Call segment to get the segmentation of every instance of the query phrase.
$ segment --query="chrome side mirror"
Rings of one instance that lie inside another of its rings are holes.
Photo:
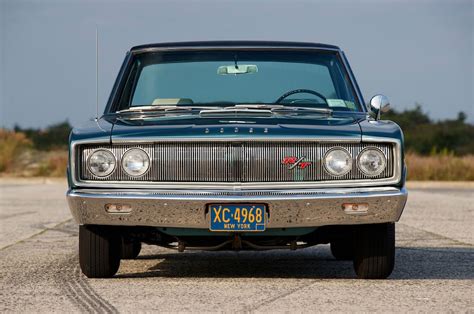
[[[373,96],[370,101],[370,105],[371,111],[375,113],[376,117],[376,120],[379,120],[382,112],[388,112],[390,108],[390,104],[388,99],[386,96],[378,94],[378,95]]]

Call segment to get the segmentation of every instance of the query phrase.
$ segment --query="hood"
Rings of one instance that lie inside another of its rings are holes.
[[[111,143],[125,141],[132,138],[136,139],[157,138],[163,137],[180,139],[207,138],[211,139],[222,138],[242,138],[247,139],[264,137],[269,138],[296,137],[320,139],[341,137],[361,140],[361,129],[358,123],[366,117],[361,115],[340,117],[308,118],[300,117],[296,118],[268,117],[263,118],[234,116],[228,117],[206,117],[190,116],[171,119],[159,119],[149,122],[141,120],[129,121],[115,120],[111,132]]]

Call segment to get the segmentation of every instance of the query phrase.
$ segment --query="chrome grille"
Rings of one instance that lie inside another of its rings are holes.
[[[369,146],[379,148],[387,158],[387,167],[382,173],[370,179],[392,178],[394,169],[393,158],[393,145],[382,143],[327,143],[283,141],[276,142],[182,142],[176,143],[170,142],[136,145],[83,145],[78,151],[80,163],[79,176],[81,180],[108,181],[175,182],[240,182],[244,183],[257,182],[305,182],[369,179],[358,169],[356,159],[360,151]],[[93,151],[100,148],[108,148],[117,156],[118,161],[116,169],[110,176],[103,178],[94,176],[85,165],[88,158]],[[151,161],[150,170],[144,175],[140,177],[130,177],[121,168],[120,159],[129,148],[140,147],[149,154]],[[342,147],[349,151],[353,158],[352,170],[344,176],[333,176],[325,171],[322,160],[327,151],[335,147]],[[283,158],[288,156],[305,157],[305,161],[311,161],[312,165],[304,169],[296,168],[290,170],[288,166],[281,163]]]

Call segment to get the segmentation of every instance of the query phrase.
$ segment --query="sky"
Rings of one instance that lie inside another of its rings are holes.
[[[367,103],[374,94],[381,93],[388,97],[394,109],[413,108],[417,102],[434,119],[456,118],[458,111],[465,111],[470,122],[474,122],[474,37],[473,30],[474,12],[472,0],[418,1],[222,1],[154,1],[0,0],[0,127],[10,128],[17,124],[23,127],[42,127],[67,120],[75,127],[96,115],[96,67],[95,28],[99,29],[99,107],[102,112],[126,51],[135,45],[154,42],[210,40],[273,40],[318,42],[338,45],[345,51]]]

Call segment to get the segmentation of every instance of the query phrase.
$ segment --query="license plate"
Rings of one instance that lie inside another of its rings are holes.
[[[245,204],[214,204],[209,205],[210,225],[210,231],[241,232],[256,232],[265,231],[266,222],[265,205]]]

